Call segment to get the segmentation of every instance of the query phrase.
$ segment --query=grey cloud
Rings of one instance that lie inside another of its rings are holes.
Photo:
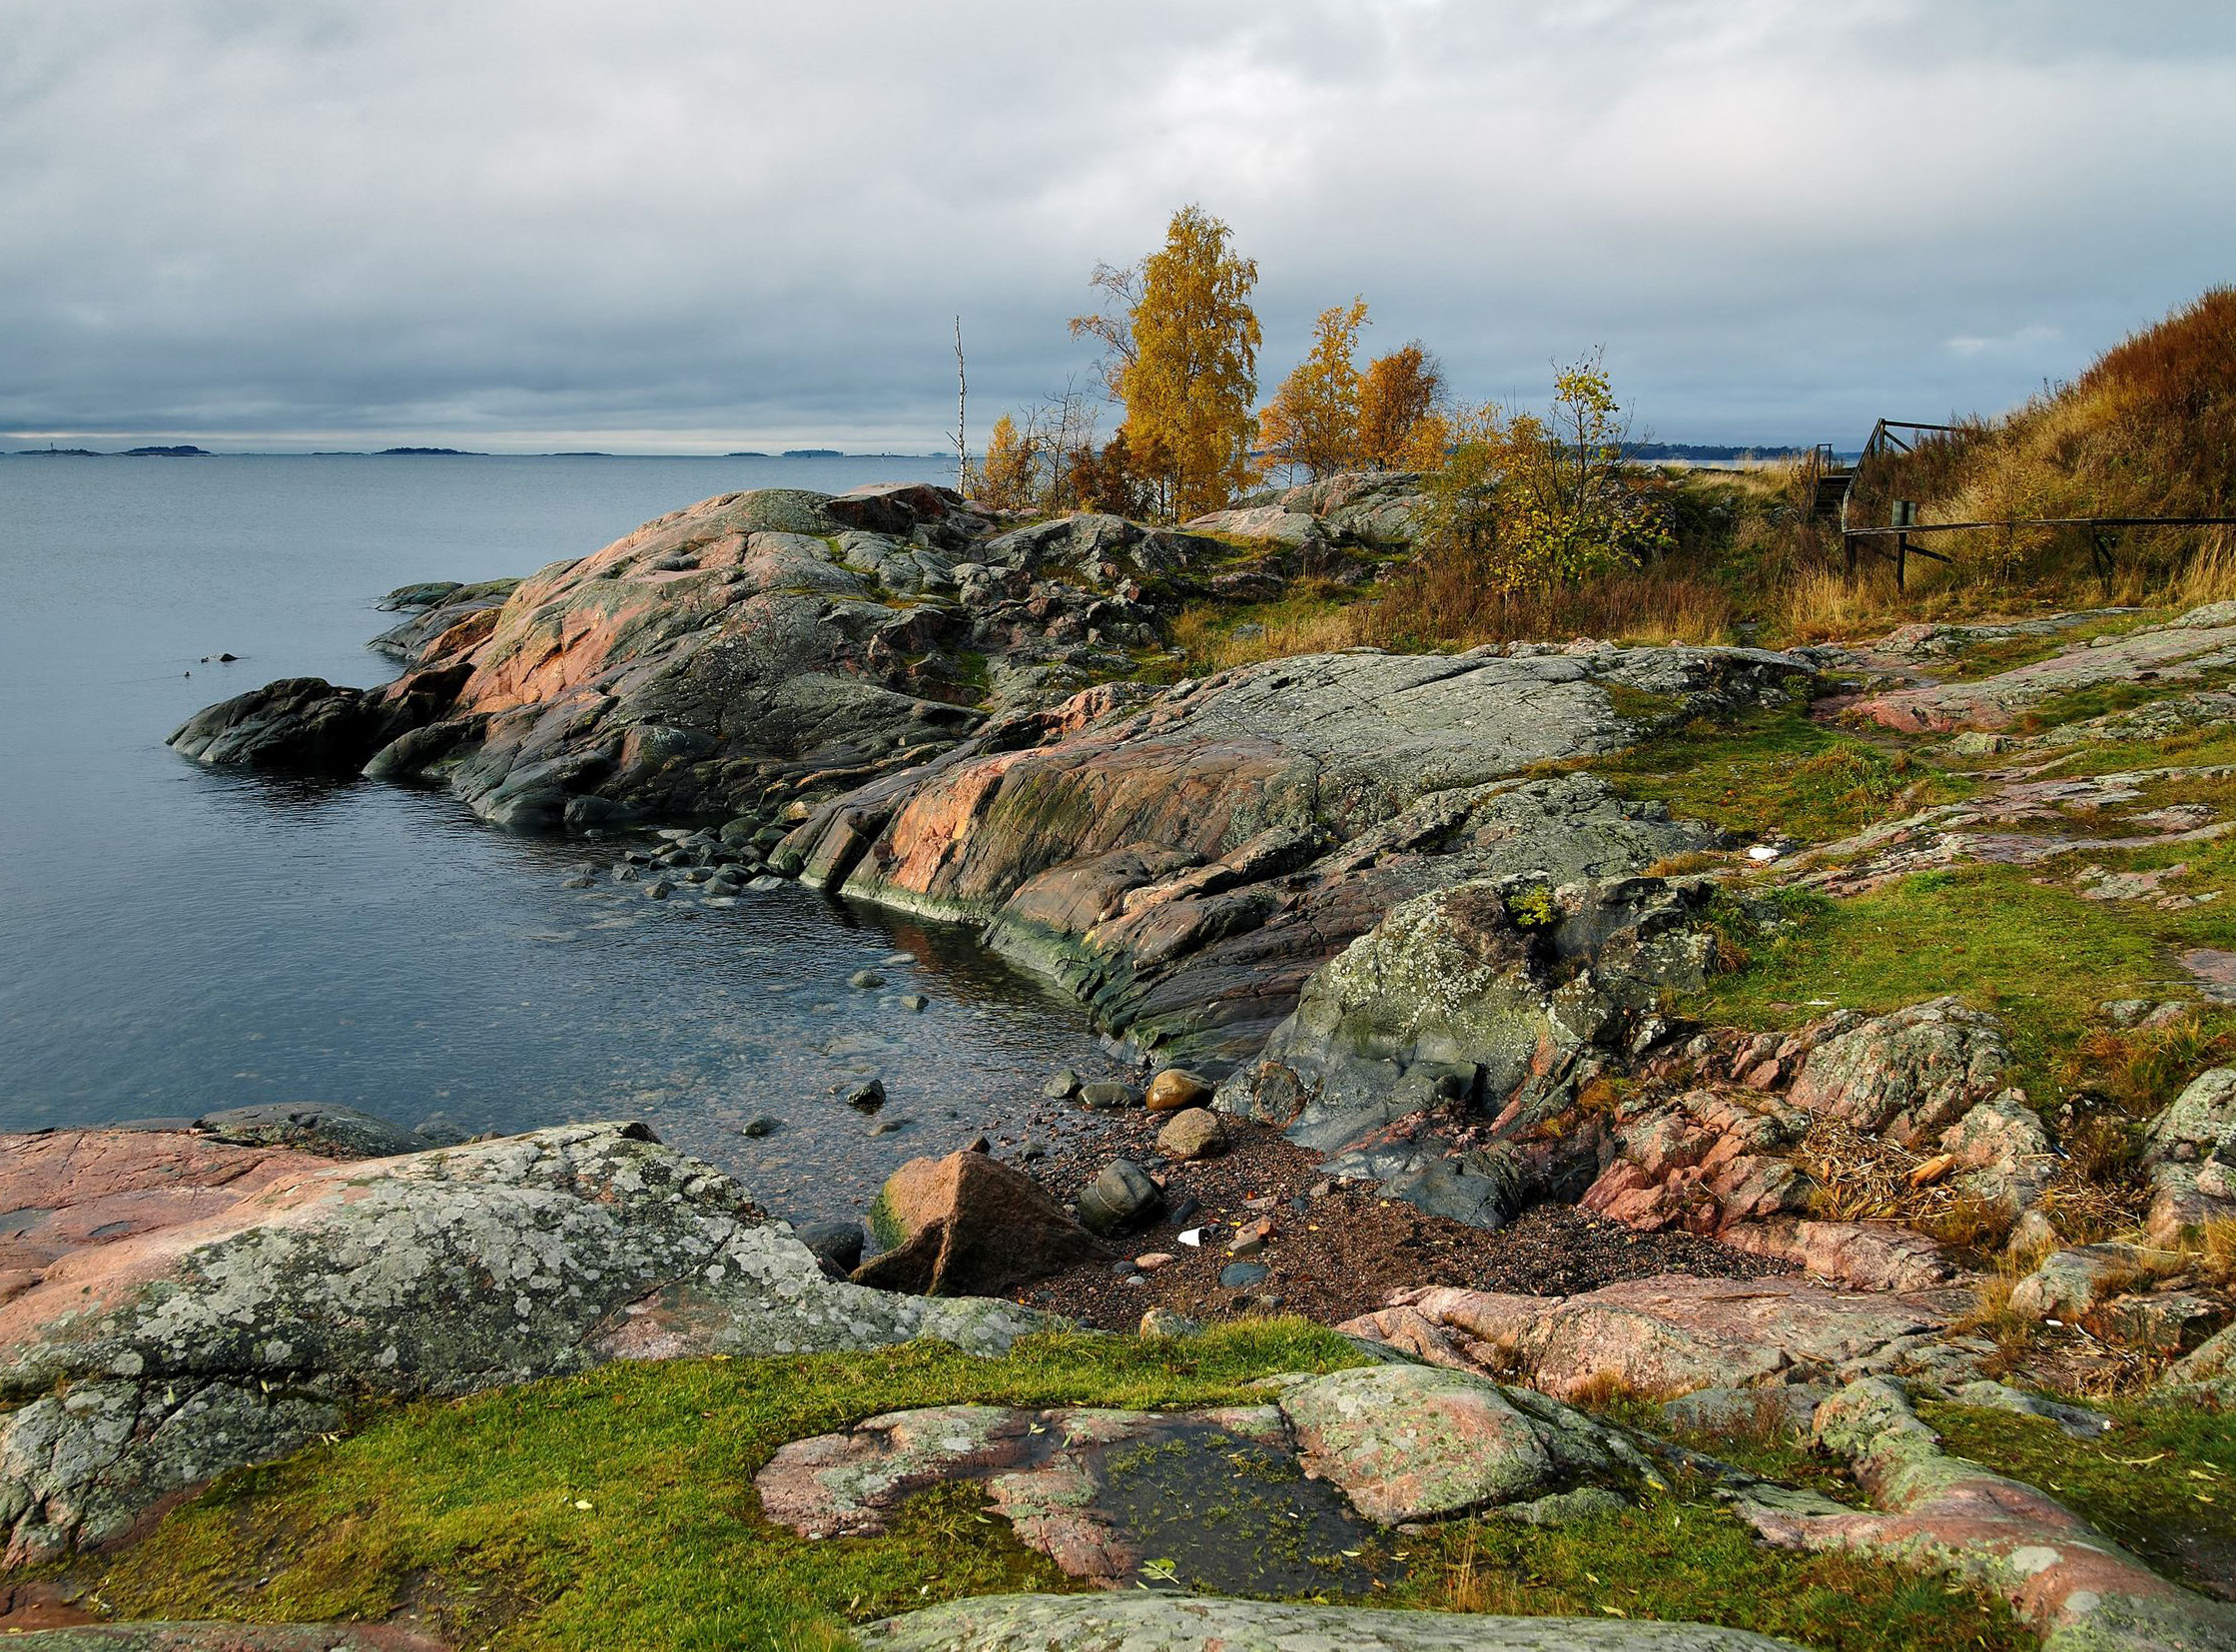
[[[963,315],[977,411],[1042,395],[1090,360],[1063,332],[1093,263],[1145,251],[1175,204],[1200,199],[1260,262],[1268,380],[1296,356],[1316,310],[1360,291],[1374,303],[1373,349],[1424,337],[1471,396],[1535,395],[1551,362],[1602,342],[1640,420],[1670,439],[1854,439],[1876,413],[2002,407],[2232,270],[2224,160],[2236,149],[2236,17],[2211,0],[2116,8],[2051,0],[1871,0],[1835,11],[1811,0],[1597,0],[1560,6],[1403,0],[1122,5],[665,3],[142,0],[73,7],[0,2],[0,430],[220,437],[242,445],[464,436],[477,445],[937,445],[952,412],[950,317]]]

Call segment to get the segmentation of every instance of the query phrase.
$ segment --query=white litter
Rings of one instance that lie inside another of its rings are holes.
[[[1749,848],[1747,853],[1750,860],[1760,863],[1779,859],[1779,850],[1767,844],[1758,844]]]
[[[1199,1247],[1201,1242],[1201,1228],[1181,1232],[1177,1237],[1177,1242],[1192,1247]]]

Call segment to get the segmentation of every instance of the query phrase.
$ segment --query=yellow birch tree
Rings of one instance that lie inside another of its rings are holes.
[[[1259,417],[1259,446],[1273,462],[1302,469],[1315,480],[1359,463],[1361,381],[1353,360],[1359,328],[1367,323],[1367,304],[1357,297],[1347,306],[1337,305],[1322,312],[1316,321],[1313,346],[1306,359],[1288,374]]]
[[[1450,436],[1450,421],[1442,413],[1443,378],[1439,363],[1417,340],[1370,363],[1360,383],[1358,416],[1358,448],[1364,463],[1379,469],[1426,469],[1435,467]]]
[[[1232,252],[1230,227],[1191,204],[1173,214],[1164,246],[1140,266],[1139,297],[1128,316],[1132,356],[1118,375],[1128,444],[1138,463],[1155,454],[1162,468],[1149,474],[1165,514],[1182,519],[1223,507],[1249,476],[1259,323],[1247,300],[1257,280],[1256,264]]]

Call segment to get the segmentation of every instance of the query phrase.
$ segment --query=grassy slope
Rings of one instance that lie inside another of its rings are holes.
[[[866,1357],[625,1364],[580,1378],[380,1413],[352,1436],[272,1467],[231,1474],[104,1568],[97,1596],[119,1614],[267,1619],[406,1617],[464,1647],[809,1649],[844,1645],[845,1624],[962,1594],[1071,1586],[965,1489],[919,1498],[889,1536],[813,1543],[760,1520],[750,1480],[778,1444],[903,1406],[959,1401],[1144,1406],[1239,1401],[1252,1378],[1280,1370],[1336,1368],[1358,1357],[1339,1337],[1294,1321],[1256,1321],[1178,1343],[1118,1337],[1042,1338],[995,1362],[921,1344]],[[1463,1521],[1399,1539],[1410,1570],[1382,1600],[1456,1609],[1714,1619],[1791,1637],[1837,1652],[1906,1652],[1962,1644],[2017,1651],[2033,1644],[1998,1602],[1907,1570],[1841,1557],[1769,1554],[1700,1486],[1681,1481],[1640,1509],[1547,1533],[1496,1521]]]

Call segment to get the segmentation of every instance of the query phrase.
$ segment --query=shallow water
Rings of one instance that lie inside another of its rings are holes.
[[[841,904],[792,886],[713,909],[686,895],[654,904],[630,884],[561,889],[586,848],[492,832],[446,795],[204,770],[161,743],[200,706],[282,675],[371,684],[391,668],[364,642],[391,620],[372,607],[385,590],[421,578],[493,578],[594,549],[652,515],[734,488],[940,476],[939,461],[229,457],[203,460],[0,459],[0,1130],[185,1115],[256,1102],[321,1101],[478,1133],[589,1118],[642,1117],[670,1141],[725,1163],[773,1210],[794,1217],[857,1215],[893,1164],[987,1134],[1022,1136],[1052,1068],[1108,1068],[1077,1005],[983,952],[967,931]],[[875,1072],[905,1128],[880,1138],[830,1091]],[[763,1141],[738,1133],[757,1114],[785,1121]],[[874,992],[846,986],[865,967],[889,978]],[[920,1015],[899,1005],[907,992],[931,999]]]

